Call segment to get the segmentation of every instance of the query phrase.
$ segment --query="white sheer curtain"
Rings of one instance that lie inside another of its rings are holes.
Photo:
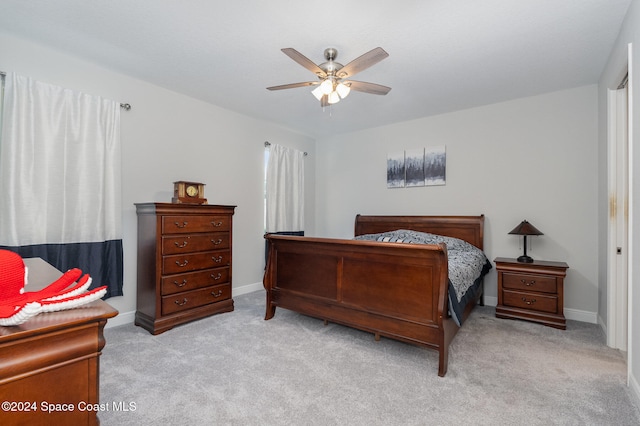
[[[266,233],[285,232],[295,232],[304,231],[304,152],[271,143],[267,168],[266,183],[267,187],[266,204]]]
[[[80,267],[92,275],[95,285],[110,284],[110,295],[121,295],[122,270],[120,107],[120,103],[40,82],[11,72],[6,79],[4,117],[0,150],[0,245],[15,250],[25,257],[33,255],[43,258],[62,270],[72,267]],[[120,282],[101,283],[101,279]],[[119,257],[119,262],[111,263]]]

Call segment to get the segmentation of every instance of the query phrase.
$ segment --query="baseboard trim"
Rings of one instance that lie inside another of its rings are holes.
[[[106,324],[105,329],[134,323],[135,319],[135,311],[131,311],[129,312],[119,313],[116,317],[109,319]],[[233,288],[232,293],[235,296],[246,294],[261,290],[264,288],[262,282],[255,283]]]
[[[598,324],[598,317],[597,312],[593,312],[573,309],[569,308],[564,308],[564,314],[566,319],[573,320],[595,324]]]
[[[134,323],[135,317],[135,311],[128,312],[123,312],[125,313],[120,312],[117,316],[108,320],[106,326],[105,324],[105,329]]]
[[[484,302],[485,306],[490,306],[494,307],[497,306],[498,302],[498,301],[497,297],[486,296],[485,294],[484,298]]]
[[[599,324],[597,314],[598,313],[567,308],[564,308],[564,314],[567,319],[590,323]],[[107,322],[106,328],[114,327],[133,323],[135,319],[135,311],[122,313]],[[263,286],[262,281],[233,288],[233,295],[237,296],[263,290]],[[484,301],[486,306],[497,306],[497,297],[485,296]]]
[[[233,295],[241,295],[250,293],[261,290],[264,290],[263,284],[262,282],[259,282],[255,283],[233,288]]]
[[[608,336],[607,329],[607,327],[601,315],[598,315],[597,318],[597,322],[600,326],[605,336]]]

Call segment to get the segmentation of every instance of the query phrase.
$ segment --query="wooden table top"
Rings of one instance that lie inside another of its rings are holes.
[[[41,313],[33,317],[23,324],[16,326],[0,326],[0,343],[48,332],[67,327],[74,324],[103,320],[115,317],[119,312],[102,300],[97,300],[75,308],[57,312]],[[45,261],[39,258],[25,258],[24,262],[28,269],[28,283],[25,287],[25,291],[36,291],[42,289],[60,277],[62,273]]]

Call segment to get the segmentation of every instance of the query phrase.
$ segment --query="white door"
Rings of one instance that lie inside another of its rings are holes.
[[[625,80],[618,89],[609,91],[609,194],[608,269],[609,273],[607,319],[607,344],[622,351],[627,352],[628,328],[628,265],[629,197],[628,104],[628,88]]]

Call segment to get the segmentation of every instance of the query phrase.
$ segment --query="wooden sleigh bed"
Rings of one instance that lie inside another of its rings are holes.
[[[268,254],[263,284],[266,290],[266,321],[274,316],[276,307],[285,308],[306,315],[373,333],[377,341],[382,336],[437,350],[439,354],[438,375],[445,376],[448,363],[448,348],[459,327],[448,312],[448,294],[449,284],[447,246],[443,244],[433,245],[290,236],[267,234]],[[423,232],[461,239],[482,250],[484,216],[369,216],[357,215],[355,222],[355,235],[374,234],[401,229]],[[482,302],[482,282],[479,278],[479,289],[464,309],[462,320],[466,319],[475,305]]]

